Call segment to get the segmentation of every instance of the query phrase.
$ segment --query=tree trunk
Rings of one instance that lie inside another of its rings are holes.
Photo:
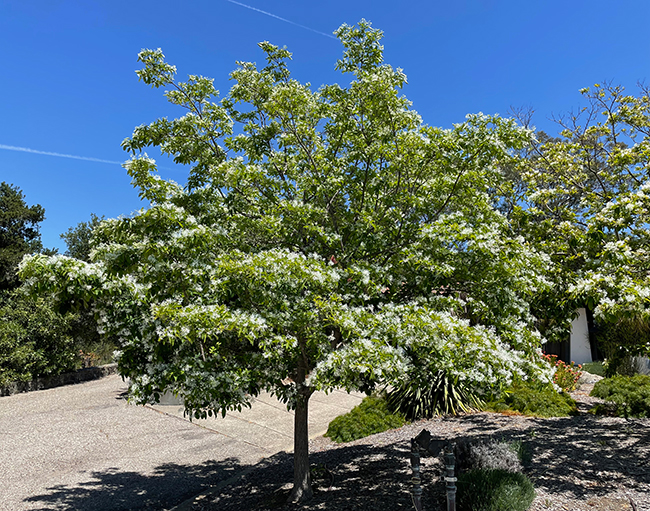
[[[313,493],[311,483],[309,457],[308,412],[308,405],[313,389],[305,385],[307,370],[307,364],[304,356],[300,356],[299,359],[296,383],[298,387],[298,393],[297,402],[294,419],[294,485],[291,493],[289,497],[289,502],[303,502],[313,498]]]
[[[300,394],[295,412],[294,429],[294,484],[293,489],[289,497],[289,501],[294,502],[303,502],[312,498],[313,494],[311,483],[309,457],[308,414],[308,406],[309,398],[311,393]]]

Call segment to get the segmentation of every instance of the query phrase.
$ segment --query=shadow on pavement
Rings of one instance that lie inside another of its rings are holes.
[[[29,497],[26,502],[42,504],[41,510],[115,511],[138,510],[159,510],[168,509],[236,474],[244,470],[247,466],[241,464],[237,458],[229,458],[221,461],[212,461],[199,465],[188,466],[170,463],[159,466],[150,475],[136,472],[115,470],[95,471],[90,473],[87,482],[70,487],[59,485],[48,488],[48,493]]]
[[[242,476],[192,507],[193,511],[230,511],[320,509],[371,511],[384,509],[411,510],[411,472],[409,464],[410,443],[403,438],[377,437],[373,443],[353,444],[310,454],[310,460],[314,469],[315,495],[307,507],[284,505],[292,484],[293,456],[283,452],[270,457],[254,467],[241,465],[236,458],[193,466],[170,464],[162,465],[149,475],[130,472],[109,471],[91,473],[87,483],[71,487],[52,487],[47,494],[31,497],[28,501],[43,503],[42,510],[94,510],[167,509],[249,468]],[[607,496],[614,488],[622,486],[644,494],[650,493],[650,421],[601,418],[586,416],[557,419],[528,419],[522,422],[487,414],[478,414],[447,420],[460,426],[451,434],[454,439],[520,440],[532,450],[532,461],[524,470],[531,478],[537,488],[544,487],[548,495],[567,494],[581,501]],[[444,483],[440,479],[442,464],[437,457],[425,456],[422,461],[423,500],[427,509],[435,509],[444,502]],[[436,435],[436,422],[423,422],[410,427],[414,437],[423,427],[430,430],[436,440],[444,437]]]

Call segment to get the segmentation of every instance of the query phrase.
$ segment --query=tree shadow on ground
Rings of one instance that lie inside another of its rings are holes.
[[[242,466],[236,458],[193,466],[170,464],[160,466],[151,474],[107,470],[90,474],[87,482],[71,487],[55,486],[46,494],[32,497],[27,501],[43,503],[42,510],[95,510],[168,509],[199,493],[213,489],[211,495],[192,504],[192,511],[255,511],[324,509],[340,511],[412,510],[411,473],[409,461],[410,444],[403,434],[397,442],[387,437],[380,442],[376,439],[312,453],[310,459],[314,469],[315,497],[305,505],[285,505],[293,479],[293,456],[287,453],[279,453],[254,466]],[[513,420],[506,416],[481,413],[443,420],[459,425],[444,430],[455,431],[448,436],[437,435],[435,421],[426,421],[408,426],[408,436],[415,436],[423,429],[428,429],[436,440],[514,440],[524,442],[532,452],[532,462],[524,469],[537,488],[543,487],[548,495],[567,493],[584,500],[609,494],[614,485],[650,492],[650,420],[602,418],[585,415],[570,418]],[[423,501],[426,509],[443,509],[445,496],[441,462],[436,456],[422,456]],[[220,488],[213,487],[235,475],[233,482]]]
[[[484,439],[498,437],[508,440],[519,440],[528,445],[533,453],[531,465],[525,470],[536,486],[544,486],[549,494],[567,492],[580,499],[609,494],[614,486],[622,484],[629,488],[650,488],[650,421],[643,419],[624,419],[582,415],[574,417],[546,419],[527,419],[527,428],[507,426],[506,420],[503,427],[496,430],[489,424],[484,415],[477,415],[467,419],[473,422],[466,435]]]
[[[510,417],[493,414],[475,414],[443,420],[461,423],[452,437],[436,436],[435,421],[425,421],[408,427],[415,437],[425,427],[433,434],[434,440],[491,440],[522,441],[532,453],[532,461],[523,468],[537,489],[543,487],[548,495],[568,494],[572,498],[585,500],[604,497],[611,493],[613,487],[622,485],[639,493],[650,492],[650,420],[630,420],[585,416],[551,419],[530,418],[514,421]],[[314,498],[305,505],[286,505],[292,481],[292,456],[282,453],[256,468],[192,510],[226,511],[253,510],[257,511],[314,509],[367,511],[380,509],[413,510],[410,492],[412,486],[409,460],[410,444],[407,439],[381,445],[365,444],[349,445],[311,454],[311,466],[318,466]],[[423,456],[421,473],[425,509],[443,509],[445,505],[445,484],[441,478],[443,467],[441,460],[435,456]]]
[[[215,485],[243,471],[247,467],[234,458],[229,458],[221,461],[209,461],[199,465],[183,465],[171,463],[160,465],[151,473],[146,474],[130,471],[122,471],[115,469],[91,472],[87,481],[71,486],[58,485],[47,489],[48,493],[27,498],[26,502],[43,504],[38,510],[113,511],[140,510],[159,510],[168,509]]]
[[[293,469],[293,457],[289,454],[281,453],[268,460],[268,464],[256,468],[231,485],[224,488],[205,502],[191,509],[199,510],[240,511],[318,509],[355,510],[413,510],[413,503],[409,492],[411,475],[409,460],[409,450],[402,444],[384,446],[358,445],[327,450],[310,454],[314,487],[314,498],[304,505],[285,503],[292,487]],[[431,500],[435,498],[433,482],[438,476],[433,470],[424,476],[425,496]]]

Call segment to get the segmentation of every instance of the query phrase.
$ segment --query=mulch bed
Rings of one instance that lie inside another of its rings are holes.
[[[429,430],[435,439],[489,439],[521,440],[533,451],[533,461],[524,470],[535,486],[537,494],[530,511],[650,511],[650,419],[628,419],[593,416],[585,412],[597,401],[587,395],[593,385],[585,385],[572,395],[579,403],[581,414],[575,417],[545,419],[483,412],[419,422],[342,445],[334,444],[322,436],[311,442],[311,463],[320,467],[320,477],[315,480],[315,494],[312,500],[302,505],[285,505],[292,484],[292,454],[280,453],[268,459],[232,483],[196,501],[189,509],[194,511],[349,510],[414,510],[409,491],[411,487],[411,472],[409,462],[410,440],[423,429]],[[423,502],[425,510],[446,509],[441,460],[435,457],[422,457]]]

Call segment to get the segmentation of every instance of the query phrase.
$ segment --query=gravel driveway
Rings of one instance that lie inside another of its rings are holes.
[[[116,511],[136,509],[168,509],[267,456],[268,452],[260,448],[152,409],[127,404],[122,395],[127,388],[118,375],[114,375],[96,381],[0,398],[0,511],[41,510]]]

